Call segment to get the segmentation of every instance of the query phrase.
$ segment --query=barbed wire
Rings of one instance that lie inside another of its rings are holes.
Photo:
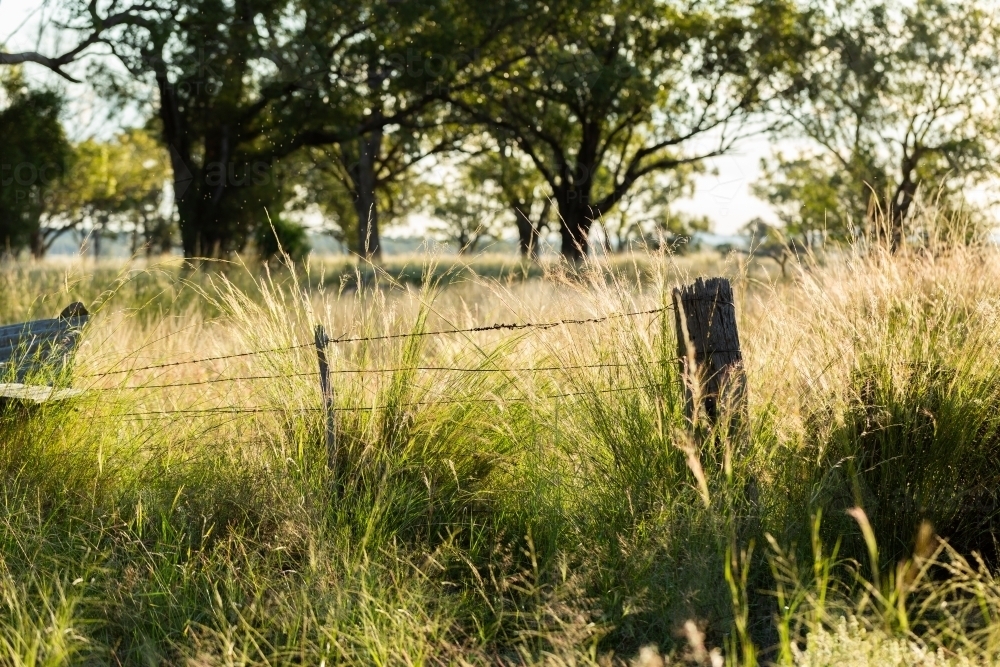
[[[513,374],[539,372],[552,372],[574,370],[608,368],[625,368],[636,365],[627,363],[596,363],[594,364],[577,364],[525,367],[473,367],[451,366],[423,366],[349,369],[330,369],[329,372],[334,375],[390,374],[404,372],[450,372],[473,373],[504,373]],[[222,377],[191,381],[101,388],[101,391],[162,389],[205,385],[215,383],[310,377],[319,375],[319,370],[302,372],[264,375],[254,375],[227,377]]]
[[[486,398],[468,397],[405,402],[398,404],[385,404],[373,406],[347,406],[334,408],[334,412],[373,412],[397,408],[403,409],[415,407],[471,403],[476,404],[522,403],[543,399],[556,399],[599,394],[618,393],[663,388],[663,383],[635,386],[585,390],[528,397],[504,397]],[[324,407],[260,406],[245,407],[233,406],[216,408],[149,411],[121,414],[118,418],[134,421],[147,417],[162,417],[178,415],[197,416],[286,413],[324,413]]]
[[[377,336],[346,338],[332,338],[327,341],[333,343],[345,343],[373,341],[465,333],[473,333],[503,330],[518,330],[531,329],[544,330],[567,325],[577,325],[599,323],[621,318],[652,314],[658,314],[673,308],[671,304],[654,309],[621,313],[616,313],[600,317],[576,319],[566,319],[543,323],[500,323],[462,329],[457,329],[422,332],[407,332],[395,334],[386,334]]]
[[[345,335],[324,341],[330,344],[385,341],[411,338],[500,331],[545,330],[562,326],[595,324],[623,318],[664,313],[673,306],[664,306],[653,309],[610,314],[598,317],[565,319],[543,322],[500,323],[463,328],[351,337]],[[504,373],[508,374],[554,372],[584,369],[625,368],[635,364],[621,363],[588,363],[584,364],[548,365],[526,367],[429,365],[382,368],[355,368],[329,369],[330,374],[387,374],[405,372]],[[593,394],[616,393],[648,389],[662,385],[648,385],[639,387],[621,387],[518,397],[473,397],[445,398],[366,406],[347,406],[335,408],[336,412],[369,412],[396,409],[403,410],[432,405],[521,403],[542,399],[556,399]],[[184,417],[239,416],[270,413],[302,414],[324,412],[324,407],[262,405],[148,411],[122,414],[117,417],[130,422],[157,417]],[[180,360],[129,368],[114,369],[81,377],[94,378],[213,362],[259,355],[275,354],[314,347],[316,341],[308,343],[186,360]],[[320,375],[320,370],[302,372],[254,374],[142,385],[99,388],[104,391],[154,390],[229,382],[282,379]]]
[[[279,379],[314,376],[319,375],[319,371],[302,372],[266,375],[256,375],[214,378],[194,381],[190,381],[144,385],[109,387],[101,388],[102,391],[116,391],[157,389],[196,386],[227,382]]]
[[[252,356],[284,352],[315,346],[314,342],[284,347],[250,351],[189,360],[184,360],[124,369],[112,370],[80,376],[82,378],[92,378],[150,370],[154,370],[185,365],[203,363]]]
[[[362,342],[373,342],[409,338],[475,333],[506,330],[524,330],[528,329],[545,330],[561,326],[573,325],[594,324],[622,318],[662,313],[673,308],[671,304],[653,309],[620,313],[613,313],[602,317],[566,319],[540,323],[499,323],[474,327],[432,331],[418,331],[366,336],[328,338],[327,343],[340,344]],[[274,348],[170,362],[108,371],[80,376],[82,378],[92,378],[167,368],[185,365],[205,363],[259,355],[278,353],[314,347],[316,342],[310,342],[284,347]]]

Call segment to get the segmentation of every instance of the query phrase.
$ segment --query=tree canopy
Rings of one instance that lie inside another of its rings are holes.
[[[0,52],[0,68],[9,82],[0,109],[5,128],[4,169],[45,170],[52,183],[4,187],[0,223],[9,251],[42,254],[60,232],[79,227],[133,236],[133,245],[170,245],[174,232],[186,257],[221,257],[270,243],[276,219],[287,237],[308,214],[325,219],[325,228],[355,253],[378,258],[381,228],[418,211],[438,212],[464,233],[493,226],[516,233],[521,253],[534,258],[543,234],[558,230],[564,257],[577,263],[589,253],[592,234],[604,237],[606,248],[627,248],[655,237],[685,239],[706,222],[677,215],[674,207],[710,158],[724,154],[750,133],[765,132],[806,142],[800,152],[769,158],[754,192],[774,206],[786,236],[806,245],[871,235],[896,247],[922,191],[957,211],[964,190],[996,176],[993,156],[1000,136],[1000,29],[985,4],[944,0],[802,0],[455,0],[388,2],[380,0],[142,0],[58,0],[72,46],[59,54]],[[41,64],[67,80],[84,80],[113,105],[138,111],[145,129],[120,130],[113,139],[66,138],[58,91],[24,85],[19,63]],[[427,187],[454,166],[462,193],[443,189],[428,206]],[[482,215],[489,210],[490,224],[457,218]],[[159,185],[165,175],[170,179],[169,197]]]
[[[960,197],[964,189],[996,174],[995,156],[1000,136],[1000,25],[984,5],[953,0],[917,0],[912,4],[879,0],[842,0],[817,5],[810,16],[814,30],[813,47],[806,52],[787,95],[777,98],[777,110],[790,134],[812,140],[817,152],[786,161],[779,159],[768,172],[759,192],[781,207],[796,201],[802,208],[799,227],[818,230],[820,217],[841,236],[849,236],[851,225],[898,247],[906,233],[904,227],[920,190],[945,200]]]
[[[743,128],[742,122],[759,106],[772,78],[787,60],[778,56],[781,45],[794,43],[793,7],[780,2],[698,2],[643,0],[610,3],[595,1],[554,3],[559,16],[553,31],[537,36],[538,45],[530,55],[495,79],[492,91],[453,96],[453,103],[502,141],[513,143],[528,157],[549,186],[558,208],[564,256],[577,261],[586,255],[592,222],[611,210],[645,175],[677,168],[726,152]]]
[[[53,90],[30,88],[25,82],[18,69],[7,72],[0,81],[5,102],[0,115],[0,194],[0,253],[10,256],[27,249],[37,256],[44,252],[44,232],[42,223],[46,213],[52,210],[52,193],[66,174],[72,155],[72,148],[60,120],[64,102],[60,94]]]

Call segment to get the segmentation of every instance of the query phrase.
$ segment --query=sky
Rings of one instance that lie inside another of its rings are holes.
[[[706,161],[707,172],[697,178],[694,196],[676,202],[676,209],[690,214],[707,216],[713,223],[713,232],[725,235],[734,233],[752,218],[759,216],[773,221],[775,216],[771,207],[751,194],[750,187],[761,175],[760,159],[772,155],[773,142],[767,136],[755,136],[741,142],[729,154]],[[0,0],[0,41],[8,51],[32,50],[38,47],[38,23],[46,14],[45,0]],[[73,120],[67,127],[74,138],[106,134],[109,129],[103,115],[101,103],[87,86],[70,84],[64,87],[71,101],[69,115]],[[26,65],[26,74],[34,80],[63,85],[63,81],[36,65]],[[41,44],[42,49],[56,51],[58,35],[48,30]],[[415,233],[426,226],[427,219],[418,217],[409,225]],[[397,235],[412,230],[405,228],[395,230]]]

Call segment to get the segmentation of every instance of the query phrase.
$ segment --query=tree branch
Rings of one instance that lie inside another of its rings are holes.
[[[120,25],[148,25],[148,21],[137,14],[140,12],[156,10],[154,6],[146,4],[140,4],[131,7],[123,11],[102,19],[96,13],[96,8],[91,7],[92,22],[91,33],[73,48],[58,56],[50,57],[34,51],[14,53],[0,52],[0,65],[14,65],[31,62],[42,65],[67,80],[74,83],[80,83],[80,80],[67,73],[63,68],[76,60],[86,49],[95,44],[105,42],[104,33],[108,30]]]

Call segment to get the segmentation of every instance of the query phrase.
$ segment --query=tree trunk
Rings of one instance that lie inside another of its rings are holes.
[[[190,154],[185,147],[171,144],[169,150],[173,178],[172,182],[175,206],[177,211],[182,250],[185,258],[193,258],[201,255],[202,247],[198,217],[198,200],[200,193],[200,170],[198,175],[191,171],[194,166]]]
[[[359,138],[359,159],[352,176],[356,186],[357,195],[354,204],[358,219],[359,251],[365,258],[381,259],[381,250],[378,213],[376,194],[377,176],[376,171],[377,161],[381,153],[383,135],[381,130],[377,130]]]
[[[538,250],[539,228],[532,222],[527,213],[531,209],[524,201],[512,205],[519,237],[519,250],[522,258],[529,259],[533,261],[538,259]]]
[[[160,95],[159,117],[163,127],[163,140],[168,150],[172,172],[172,185],[184,258],[214,257],[223,255],[241,244],[241,237],[235,231],[242,231],[239,223],[230,218],[225,219],[222,205],[234,181],[246,182],[247,173],[236,174],[233,159],[235,141],[228,125],[224,124],[195,131],[192,121],[184,115],[174,87],[168,80],[165,66],[157,62],[156,77]],[[200,160],[195,161],[192,146],[201,142],[199,138],[204,140],[205,152]]]
[[[905,232],[904,225],[908,217],[910,208],[915,200],[918,184],[907,174],[897,189],[896,195],[890,205],[891,209],[890,218],[891,222],[890,235],[890,251],[895,252],[903,246]]]
[[[204,162],[207,166],[194,164],[189,155],[185,157],[171,146],[171,161],[174,173],[173,185],[183,252],[186,258],[222,258],[242,248],[248,235],[249,223],[239,217],[247,215],[242,206],[228,205],[231,196],[246,184],[248,165],[236,165],[228,151],[225,137],[206,155]]]
[[[131,240],[130,244],[131,256],[134,260],[138,253],[139,245],[139,224],[137,220],[134,224],[133,229],[131,233]]]
[[[41,229],[37,229],[32,232],[30,246],[30,251],[33,258],[39,260],[45,256],[47,249]],[[6,240],[6,251],[7,255],[10,255],[10,249],[9,236]]]
[[[589,252],[589,234],[593,219],[589,207],[579,191],[572,190],[557,199],[561,221],[560,229],[561,241],[561,251],[564,258],[572,264],[581,264],[586,258]]]

